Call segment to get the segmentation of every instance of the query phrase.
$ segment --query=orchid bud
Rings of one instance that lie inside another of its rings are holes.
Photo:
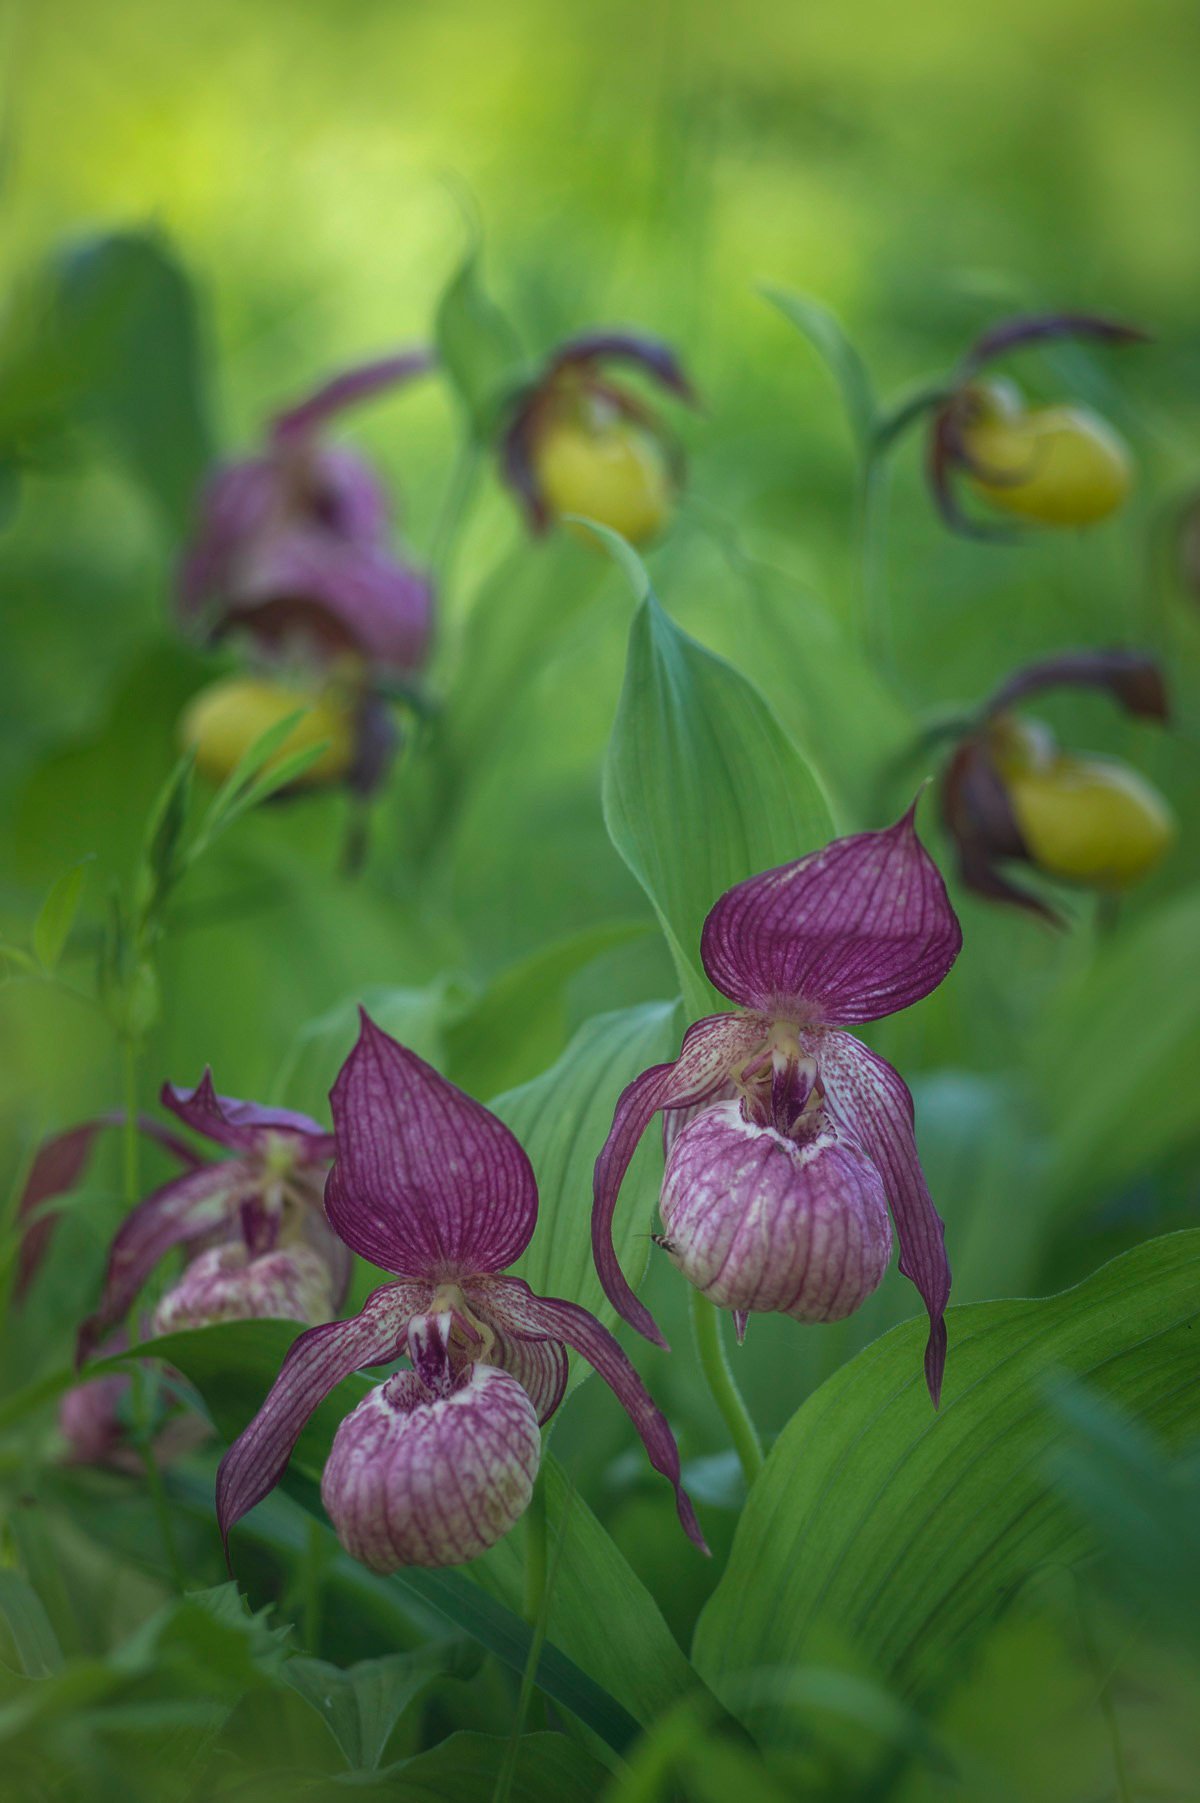
[[[1027,855],[1033,863],[1052,876],[1105,889],[1120,890],[1137,883],[1161,863],[1175,835],[1175,821],[1163,796],[1137,772],[1115,759],[1070,754],[1057,749],[1047,733],[1031,733],[1029,722],[994,721],[992,731],[994,760]]]
[[[371,1391],[339,1427],[322,1477],[321,1497],[345,1550],[375,1571],[386,1574],[406,1565],[437,1567],[461,1564],[484,1553],[510,1530],[528,1506],[540,1460],[541,1442],[536,1413],[526,1391],[513,1375],[497,1367],[469,1362],[457,1378],[427,1381],[416,1371],[402,1371]]]
[[[891,1231],[884,1188],[877,1169],[854,1139],[819,1106],[804,1108],[789,1132],[754,1119],[743,1101],[720,1101],[700,1111],[676,1136],[667,1163],[660,1203],[665,1232],[660,1242],[686,1278],[718,1306],[740,1311],[780,1312],[805,1322],[829,1322],[852,1314],[879,1285],[890,1261]]]
[[[327,1322],[335,1312],[335,1277],[328,1262],[306,1244],[295,1244],[254,1257],[243,1241],[230,1241],[202,1252],[188,1265],[180,1281],[161,1298],[152,1320],[155,1334],[165,1334],[230,1320],[278,1318],[313,1324]]]
[[[297,689],[282,682],[255,677],[234,676],[215,683],[194,696],[181,718],[179,732],[184,746],[195,750],[198,770],[215,783],[225,782],[262,734],[301,709],[305,710],[263,768],[266,774],[303,749],[323,744],[325,748],[288,786],[297,789],[334,784],[348,777],[357,756],[357,711],[348,692],[329,685],[312,689]]]
[[[958,435],[965,470],[972,489],[993,508],[1037,524],[1072,527],[1094,524],[1110,516],[1125,502],[1132,484],[1132,460],[1125,442],[1103,418],[1084,406],[1065,405],[1025,408],[1012,384],[976,383],[959,397],[960,416]]]
[[[546,507],[553,516],[582,514],[622,534],[631,544],[642,545],[656,537],[668,521],[674,503],[676,484],[670,461],[658,437],[645,425],[625,417],[601,395],[581,395],[574,405],[559,408],[538,431],[533,450],[534,470]]]

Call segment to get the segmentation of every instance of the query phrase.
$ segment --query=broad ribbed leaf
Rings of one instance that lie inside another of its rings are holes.
[[[616,1314],[604,1296],[593,1263],[590,1234],[593,1166],[623,1088],[645,1068],[670,1058],[678,1049],[677,1003],[646,1003],[595,1018],[583,1026],[556,1064],[538,1078],[497,1098],[492,1107],[528,1150],[539,1183],[539,1217],[532,1244],[513,1268],[538,1294],[560,1297],[582,1304],[611,1326]],[[636,1280],[645,1269],[662,1171],[661,1149],[654,1135],[647,1134],[634,1160],[623,1197],[618,1251],[624,1269]],[[583,1360],[572,1359],[572,1383],[589,1374]]]
[[[720,1695],[734,1688],[738,1673],[798,1662],[824,1628],[850,1638],[901,1694],[920,1694],[970,1648],[1032,1570],[1048,1562],[1069,1563],[1088,1551],[1088,1535],[1047,1479],[1046,1456],[1062,1427],[1046,1398],[1051,1378],[1064,1373],[1089,1381],[1095,1391],[1175,1445],[1200,1431],[1200,1388],[1195,1379],[1200,1287],[1200,1230],[1154,1240],[1110,1263],[1077,1288],[1046,1300],[984,1303],[949,1311],[951,1353],[940,1413],[931,1415],[918,1368],[924,1324],[907,1321],[860,1354],[810,1398],[780,1436],[751,1494],[725,1574],[699,1622],[694,1651],[697,1669]]]
[[[773,304],[808,341],[827,368],[837,385],[846,415],[857,443],[862,447],[868,442],[877,417],[877,405],[869,376],[859,354],[835,316],[821,303],[805,296],[769,287],[763,290],[764,297]]]
[[[704,918],[720,894],[744,878],[805,855],[833,837],[834,828],[821,786],[758,690],[728,664],[680,631],[651,593],[639,606],[631,629],[626,674],[604,772],[604,807],[609,836],[656,908],[675,961],[692,1019],[722,1006],[700,970],[699,941]]]

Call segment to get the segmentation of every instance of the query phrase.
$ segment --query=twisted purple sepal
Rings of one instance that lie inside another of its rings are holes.
[[[111,1246],[101,1302],[97,1310],[82,1324],[77,1338],[76,1363],[83,1364],[105,1333],[123,1320],[149,1276],[169,1250],[200,1241],[234,1216],[241,1200],[250,1198],[258,1186],[257,1176],[239,1159],[204,1165],[164,1185],[135,1207],[124,1220]]]
[[[581,334],[566,342],[555,352],[547,366],[545,381],[551,380],[559,371],[602,362],[622,362],[632,365],[678,398],[690,404],[695,404],[695,391],[676,353],[666,342],[652,335],[631,331],[609,330]]]
[[[541,1335],[564,1344],[583,1356],[614,1393],[637,1430],[653,1467],[669,1479],[675,1490],[679,1519],[687,1534],[702,1551],[709,1552],[689,1498],[682,1485],[679,1451],[671,1428],[613,1335],[585,1308],[570,1301],[536,1296],[522,1279],[494,1278],[489,1285],[489,1311],[502,1329],[532,1337]]]
[[[592,1240],[594,1260],[605,1294],[621,1316],[648,1339],[667,1350],[667,1344],[649,1311],[637,1297],[622,1272],[613,1242],[613,1220],[620,1187],[643,1133],[657,1112],[686,1109],[709,1100],[725,1089],[732,1066],[760,1046],[768,1025],[755,1017],[725,1014],[707,1017],[688,1028],[676,1061],[652,1067],[630,1082],[618,1100],[610,1133],[595,1163],[593,1183]]]
[[[306,399],[277,416],[272,425],[272,437],[277,445],[304,438],[352,405],[410,381],[431,371],[437,363],[433,353],[423,346],[368,362],[341,373],[320,386]]]
[[[360,1037],[335,1082],[331,1097],[337,1144],[336,1162],[326,1188],[325,1207],[335,1231],[354,1251],[387,1271],[439,1281],[500,1271],[513,1262],[529,1243],[537,1218],[537,1186],[527,1155],[509,1130],[491,1113],[386,1034],[362,1011]]]
[[[279,1482],[302,1430],[312,1413],[342,1380],[361,1368],[392,1361],[403,1351],[410,1321],[427,1307],[432,1292],[428,1284],[393,1283],[373,1292],[357,1317],[309,1329],[294,1342],[260,1410],[222,1459],[217,1477],[216,1496],[218,1523],[227,1548],[231,1528]]]
[[[721,897],[705,921],[700,948],[704,965],[713,984],[734,1001],[767,1014],[848,1025],[880,1018],[923,999],[945,978],[962,945],[961,931],[937,867],[916,836],[915,803],[891,829],[839,839],[799,861],[748,879]]]
[[[1038,343],[1080,338],[1118,345],[1125,345],[1149,341],[1151,335],[1145,329],[1104,316],[1082,312],[1065,311],[1023,315],[1002,321],[985,331],[973,344],[964,359],[961,372],[964,377],[971,376],[988,363],[1012,350]]]
[[[899,1268],[915,1285],[929,1313],[930,1332],[925,1355],[925,1375],[935,1408],[940,1397],[947,1347],[944,1313],[950,1293],[951,1274],[944,1244],[944,1225],[930,1197],[915,1142],[913,1100],[905,1082],[891,1066],[847,1032],[830,1031],[822,1035],[819,1059],[820,1079],[830,1111],[858,1141],[880,1173],[894,1220],[900,1248]]]
[[[1022,667],[1005,680],[990,696],[983,711],[985,720],[1034,694],[1061,687],[1085,687],[1106,691],[1128,714],[1165,723],[1170,713],[1165,678],[1158,660],[1146,653],[1116,648],[1091,648],[1062,652]]]

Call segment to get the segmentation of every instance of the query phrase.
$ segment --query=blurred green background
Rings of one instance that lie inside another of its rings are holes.
[[[1172,857],[1107,927],[1079,897],[1065,936],[960,897],[967,950],[941,992],[871,1038],[913,1081],[930,1184],[946,1215],[960,1299],[1047,1293],[1149,1235],[1193,1221],[1198,1112],[1181,1075],[1200,1047],[1192,988],[1200,901],[1197,674],[1200,614],[1174,570],[1171,510],[1200,476],[1200,239],[1194,230],[1200,14],[1187,0],[1013,0],[1006,8],[659,1],[570,7],[537,0],[160,6],[45,0],[3,12],[0,278],[14,308],[37,266],[98,231],[152,229],[194,289],[199,417],[174,490],[85,417],[48,469],[26,474],[0,543],[0,928],[22,941],[49,882],[91,852],[87,906],[65,968],[85,986],[108,881],[129,871],[152,799],[171,768],[180,705],[218,666],[181,642],[171,622],[171,576],[187,518],[185,475],[203,449],[248,449],[278,406],[354,358],[429,338],[437,301],[480,220],[487,282],[534,356],[589,325],[636,324],[676,344],[704,400],[678,427],[689,449],[688,493],[672,532],[648,561],[670,614],[758,683],[826,781],[843,828],[884,825],[936,763],[906,756],[923,721],[981,696],[1020,661],[1074,644],[1138,643],[1165,659],[1176,711],[1167,731],[1126,722],[1102,699],[1074,696],[1038,707],[1069,743],[1124,755],[1162,786],[1182,820]],[[225,1092],[315,1105],[350,1043],[345,1012],[314,1037],[305,1030],[355,997],[387,990],[394,1028],[445,1059],[447,1008],[555,941],[572,942],[528,1040],[499,1006],[480,1041],[454,1051],[484,1097],[536,1074],[597,1010],[672,995],[676,982],[645,899],[606,838],[598,777],[620,686],[632,603],[620,578],[586,546],[531,543],[491,472],[468,515],[446,592],[433,686],[447,698],[483,690],[485,718],[453,812],[437,818],[415,750],[379,807],[371,862],[356,882],[337,871],[346,803],[328,796],[261,812],[241,823],[188,884],[164,956],[164,1007],[139,1074],[146,1105],[163,1076],[190,1083],[209,1062]],[[1019,372],[1033,395],[1082,394],[1122,427],[1139,462],[1136,498],[1112,524],[1000,548],[952,540],[932,512],[914,441],[896,457],[887,552],[893,663],[874,671],[849,635],[858,558],[852,443],[832,385],[807,346],[758,292],[763,282],[815,295],[837,313],[887,395],[948,368],[984,324],[1023,307],[1090,308],[1145,324],[1154,344],[1126,353],[1028,355]],[[0,1169],[14,1186],[39,1135],[119,1099],[109,1028],[71,994],[17,977],[0,989]],[[450,392],[435,381],[362,411],[344,429],[386,472],[410,550],[425,555],[444,505],[463,425]],[[772,1431],[843,1357],[913,1306],[896,1274],[858,1318],[820,1335],[757,1319],[738,1365],[757,1416]],[[603,1404],[567,1410],[556,1438],[642,1575],[658,1564],[670,1508],[620,1475],[623,1419]],[[27,1356],[54,1363],[96,1282],[113,1208],[82,1213],[57,1278],[62,1339]],[[654,1367],[689,1458],[719,1449],[720,1428],[683,1359]],[[685,1631],[703,1594],[694,1572],[663,1564],[667,1614]],[[472,661],[500,642],[525,646],[502,695]],[[684,1340],[679,1287],[656,1267],[652,1300]],[[133,333],[152,387],[167,353]],[[927,798],[921,821],[944,867],[950,862]],[[610,922],[646,928],[604,943],[585,936]]]

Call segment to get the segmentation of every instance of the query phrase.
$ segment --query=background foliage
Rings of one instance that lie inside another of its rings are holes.
[[[946,1411],[933,1425],[919,1395],[912,1292],[895,1275],[852,1321],[818,1331],[759,1316],[736,1363],[753,1414],[776,1446],[749,1508],[690,1354],[683,1287],[651,1260],[649,1300],[677,1350],[671,1359],[632,1348],[677,1429],[715,1561],[696,1559],[608,1396],[586,1384],[555,1424],[551,1538],[561,1530],[540,1680],[519,1744],[509,1738],[527,1652],[519,1534],[466,1575],[392,1583],[353,1568],[309,1513],[322,1447],[247,1528],[237,1568],[259,1617],[222,1585],[202,1458],[170,1501],[191,1597],[175,1595],[145,1495],[125,1479],[61,1468],[51,1400],[122,1206],[117,1147],[102,1150],[33,1299],[5,1328],[0,1741],[29,1797],[177,1796],[340,1794],[348,1770],[388,1797],[709,1796],[1026,1799],[1187,1796],[1197,1621],[1195,1244],[1195,1201],[1196,931],[1200,897],[1196,605],[1175,572],[1171,510],[1196,481],[1200,390],[1193,134],[1200,19],[1182,0],[1015,0],[1002,11],[856,0],[837,8],[663,0],[660,5],[199,3],[186,10],[56,0],[2,14],[0,437],[0,936],[25,949],[46,892],[87,858],[74,920],[60,890],[35,948],[58,982],[11,963],[0,997],[0,1163],[10,1204],[40,1136],[118,1103],[123,1082],[109,1022],[85,1000],[114,881],[127,882],[174,754],[179,707],[215,668],[172,630],[170,578],[198,476],[215,451],[248,447],[274,408],[355,356],[427,338],[480,218],[479,274],[529,357],[588,324],[638,323],[677,344],[705,405],[677,423],[691,459],[686,502],[649,565],[659,603],[640,606],[607,556],[564,535],[534,546],[484,463],[452,548],[445,524],[467,420],[450,386],[432,382],[356,416],[348,434],[382,464],[416,554],[439,556],[444,608],[433,682],[445,710],[387,789],[362,878],[339,874],[343,798],[255,809],[230,826],[173,897],[137,1089],[147,1107],[162,1076],[321,1110],[359,1001],[526,1136],[544,1192],[529,1278],[597,1305],[586,1248],[589,1167],[614,1096],[704,1002],[694,931],[719,887],[840,830],[885,824],[932,769],[915,738],[1026,659],[1073,644],[1141,643],[1165,660],[1175,708],[1169,731],[1123,720],[1102,700],[1065,696],[1040,707],[1067,741],[1126,756],[1165,789],[1182,822],[1169,862],[1107,923],[1079,896],[1063,936],[959,896],[967,950],[935,996],[869,1035],[913,1082],[923,1155],[956,1267]],[[854,435],[837,385],[762,287],[815,296],[840,319],[884,398],[943,371],[984,323],[1021,305],[1084,306],[1145,322],[1155,344],[1122,355],[1035,354],[1021,368],[1034,393],[1082,393],[1122,426],[1140,466],[1135,502],[1099,530],[996,549],[949,539],[927,502],[915,443],[897,454],[888,520],[884,659],[863,651]],[[227,1430],[243,1420],[287,1336],[268,1326],[172,1354]],[[620,1215],[627,1270],[648,1245],[659,1154],[644,1146]],[[458,287],[444,311],[481,395],[501,354]],[[850,1471],[867,1516],[851,1545],[843,1501]],[[928,800],[922,826],[947,865]],[[779,1572],[799,1599],[778,1613]]]

